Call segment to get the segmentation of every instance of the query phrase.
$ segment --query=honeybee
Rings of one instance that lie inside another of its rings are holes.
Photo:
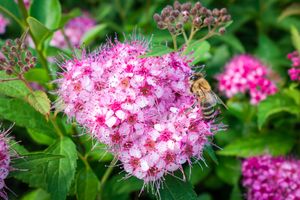
[[[217,114],[215,108],[217,104],[221,104],[226,108],[227,108],[225,104],[223,102],[212,90],[210,85],[206,79],[204,78],[204,74],[200,72],[194,72],[190,77],[190,91],[196,96],[198,104],[199,103],[200,103],[203,116],[203,117],[205,121],[209,121],[213,120],[216,116]],[[194,103],[193,107],[196,105]]]

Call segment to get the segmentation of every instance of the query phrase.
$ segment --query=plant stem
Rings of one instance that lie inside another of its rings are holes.
[[[174,50],[177,51],[177,45],[176,36],[172,34],[171,33],[174,47]]]
[[[32,94],[33,92],[33,90],[29,83],[27,82],[23,76],[24,75],[19,75],[19,78],[17,79],[21,80],[30,91]]]
[[[55,130],[57,135],[61,138],[65,137],[64,136],[58,125],[54,116],[50,113],[49,119],[53,126]]]
[[[216,27],[212,29],[208,34],[197,41],[198,42],[202,42],[207,39],[215,35],[219,35],[216,33],[215,32]]]
[[[19,80],[19,78],[11,78],[7,79],[4,79],[0,80],[0,82],[6,82],[10,81]]]
[[[52,79],[50,75],[50,69],[48,67],[47,60],[44,55],[42,51],[42,49],[40,49],[38,43],[31,30],[29,28],[29,32],[32,39],[34,43],[35,47],[36,50],[41,63],[44,68],[47,72],[47,74],[49,78],[49,80],[53,80]],[[18,5],[20,10],[21,10],[24,20],[24,24],[25,22],[26,27],[22,27],[25,31],[25,29],[27,27],[29,27],[29,24],[27,22],[28,13],[24,3],[23,0],[18,0]]]
[[[194,28],[194,26],[191,27],[191,31],[188,41],[186,42],[186,46],[188,46],[191,41],[198,30]]]
[[[91,168],[88,162],[86,157],[82,155],[78,150],[77,152],[78,156],[82,161],[88,170],[89,169]]]
[[[115,164],[117,161],[118,160],[116,156],[115,156],[113,160],[111,162],[109,166],[102,177],[101,181],[100,182],[99,188],[100,198],[102,193],[103,187],[104,186],[106,182],[113,170],[113,167],[111,166],[115,165]]]
[[[24,0],[18,0],[18,6],[24,18],[25,24],[26,22],[26,20],[28,16],[28,13],[25,5],[23,1]]]
[[[61,31],[66,42],[68,47],[71,49],[73,49],[73,47],[68,37],[65,32],[64,28],[61,28]]]
[[[183,27],[182,29],[182,33],[184,37],[184,38],[186,44],[188,40],[187,37],[186,33]]]

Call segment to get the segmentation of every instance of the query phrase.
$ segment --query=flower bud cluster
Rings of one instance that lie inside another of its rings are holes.
[[[9,173],[10,167],[10,163],[11,159],[9,151],[8,141],[7,134],[9,130],[3,131],[1,129],[0,134],[0,199],[8,200],[7,195],[4,189],[5,189],[5,183],[4,181],[7,177]]]
[[[298,52],[296,51],[293,52],[288,54],[288,59],[292,61],[292,68],[288,70],[289,75],[291,80],[294,81],[300,82],[300,56]]]
[[[1,51],[3,55],[0,59],[0,70],[4,70],[8,75],[21,75],[28,71],[36,65],[36,59],[28,49],[27,46],[21,39],[18,38],[13,41],[14,40],[7,40],[3,46],[2,45]]]
[[[198,2],[193,5],[190,2],[182,4],[175,0],[173,7],[169,5],[164,8],[160,14],[156,13],[153,17],[159,29],[168,29],[171,34],[175,35],[181,33],[183,28],[185,24],[190,24],[197,30],[206,27],[212,28],[214,27],[215,29],[219,27],[219,33],[224,35],[225,31],[225,24],[231,20],[231,15],[228,13],[226,8],[219,9],[215,8],[216,9],[211,10],[205,7],[199,2]]]
[[[273,157],[269,155],[264,155],[262,156],[249,158],[244,161],[242,166],[243,182],[244,187],[246,187],[247,191],[247,200],[296,200],[300,199],[300,161],[293,159],[287,159],[283,157]]]

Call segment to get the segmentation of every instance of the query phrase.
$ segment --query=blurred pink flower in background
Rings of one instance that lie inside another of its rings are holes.
[[[26,8],[28,9],[30,6],[31,0],[23,0],[24,3]]]
[[[10,167],[10,162],[11,160],[9,152],[8,140],[7,135],[10,129],[6,130],[7,131],[0,130],[0,199],[3,199],[8,200],[7,195],[5,191],[5,180],[7,177],[9,173]]]
[[[24,3],[26,8],[28,9],[30,7],[31,1],[32,0],[23,0]],[[16,3],[19,3],[17,2],[19,1],[15,0]]]
[[[268,72],[269,69],[258,59],[250,55],[237,55],[227,63],[225,67],[225,71],[217,76],[217,78],[219,81],[219,90],[225,93],[226,97],[231,97],[238,93],[244,93],[249,92],[251,99],[251,104],[256,104],[263,100],[268,96],[276,93],[277,89],[276,85],[267,78]]]
[[[192,162],[192,158],[201,159],[204,145],[208,142],[207,137],[214,135],[220,126],[203,120],[199,105],[187,112],[195,101],[195,97],[190,93],[188,80],[191,72],[188,61],[177,53],[172,53],[157,57],[150,57],[140,58],[148,49],[148,45],[140,41],[134,41],[123,43],[116,41],[115,45],[111,43],[103,47],[100,51],[90,55],[68,61],[62,66],[64,70],[61,77],[57,82],[59,86],[58,92],[65,105],[64,111],[70,119],[74,119],[101,142],[107,144],[109,151],[115,154],[122,163],[125,171],[134,176],[145,181],[145,183],[154,182],[158,188],[163,176],[178,169],[182,170],[182,164]]]
[[[7,19],[2,15],[0,13],[0,34],[4,34],[6,30],[6,28],[9,23],[8,19]]]
[[[300,82],[300,56],[298,52],[296,51],[293,52],[288,54],[288,56],[287,56],[290,61],[291,59],[292,64],[292,68],[291,69],[290,68],[288,72],[291,80]]]
[[[64,28],[65,34],[73,47],[79,47],[80,44],[81,46],[81,40],[84,34],[91,29],[96,25],[96,21],[92,18],[86,13],[83,14],[83,15],[70,20],[65,26]],[[60,30],[56,32],[55,33],[51,41],[51,45],[54,46],[61,48],[67,48],[68,44],[61,30]]]
[[[272,157],[268,155],[262,156],[249,158],[244,161],[242,166],[243,182],[244,187],[246,187],[247,191],[247,200],[296,200],[300,199],[300,161],[293,159],[288,159],[281,157]]]

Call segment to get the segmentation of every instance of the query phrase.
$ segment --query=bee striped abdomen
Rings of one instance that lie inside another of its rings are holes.
[[[205,103],[202,103],[201,108],[202,106],[202,113],[204,120],[209,121],[214,119],[215,117],[215,106],[207,102],[203,102]]]

